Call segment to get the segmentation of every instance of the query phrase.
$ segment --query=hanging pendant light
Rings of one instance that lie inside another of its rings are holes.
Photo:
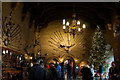
[[[76,17],[75,13],[73,16],[72,14],[73,20],[72,19],[71,24],[70,22],[65,20],[64,18],[63,21],[63,29],[65,33],[68,33],[73,34],[73,39],[77,33],[78,34],[83,31],[86,27],[86,25],[85,24],[81,24],[81,22],[80,21],[75,19]]]

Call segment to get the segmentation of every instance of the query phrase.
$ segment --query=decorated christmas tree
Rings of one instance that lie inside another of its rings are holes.
[[[106,55],[106,47],[103,34],[102,33],[99,26],[97,26],[97,28],[93,36],[92,40],[92,44],[90,52],[89,63],[90,65],[94,65],[94,68],[97,69],[99,68],[99,64],[102,63],[104,71],[107,66],[106,63],[107,58]]]

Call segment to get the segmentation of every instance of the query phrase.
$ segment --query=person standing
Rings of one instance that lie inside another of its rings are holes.
[[[67,68],[67,79],[71,79],[71,71],[72,67],[71,66],[70,61],[68,61]]]
[[[92,75],[91,80],[95,79],[94,78],[94,65],[92,65],[91,68]]]
[[[82,76],[82,80],[91,80],[92,73],[89,67],[88,66],[87,64],[86,66],[84,66],[81,70]]]
[[[112,61],[111,66],[109,69],[109,80],[118,80],[118,76],[119,72],[115,65],[115,62],[113,62]]]
[[[61,65],[60,67],[59,62],[57,62],[57,69],[59,80],[61,80]]]
[[[40,62],[40,66],[43,68],[44,68],[44,64],[42,59]]]
[[[52,80],[52,75],[50,70],[47,64],[46,66],[45,64],[44,68],[46,71],[46,80]]]
[[[100,80],[102,80],[103,68],[102,64],[100,62],[99,68]]]
[[[50,63],[50,68],[51,76],[51,80],[58,80],[58,75],[57,70],[54,65],[54,63]]]
[[[61,64],[61,80],[65,80],[65,66],[63,61]]]
[[[74,63],[73,68],[73,79],[76,79],[76,66],[74,62],[73,65]]]
[[[33,63],[33,67],[30,69],[29,80],[46,80],[46,71],[42,68],[37,60],[34,60]]]

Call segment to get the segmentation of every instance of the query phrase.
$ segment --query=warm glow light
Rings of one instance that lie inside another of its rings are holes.
[[[80,65],[83,66],[84,66],[84,64]]]
[[[8,54],[8,50],[6,50],[7,55]]]
[[[29,58],[32,59],[32,57]]]
[[[66,26],[69,26],[69,22],[68,23],[67,21]]]
[[[80,64],[80,67],[82,67],[86,65],[86,63],[82,61]]]
[[[63,25],[65,25],[65,19],[63,19]]]
[[[3,54],[5,54],[5,50],[3,50]]]
[[[81,28],[78,28],[78,31],[81,31]]]
[[[28,57],[25,57],[25,59],[28,59]]]
[[[83,28],[86,28],[86,26],[87,25],[83,24]]]
[[[80,21],[77,21],[77,25],[80,25]]]
[[[77,62],[79,60],[76,59],[75,61]]]
[[[60,59],[61,63],[63,60],[64,59]]]
[[[27,54],[23,54],[26,56],[27,56]]]
[[[66,26],[63,26],[63,29],[66,29]]]

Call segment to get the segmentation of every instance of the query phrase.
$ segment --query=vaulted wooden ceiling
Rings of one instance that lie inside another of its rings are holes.
[[[65,18],[70,19],[72,18],[72,14],[74,14],[74,13],[79,17],[87,22],[88,22],[94,27],[95,25],[95,28],[97,24],[101,25],[104,28],[106,24],[110,23],[112,22],[112,18],[113,16],[118,14],[119,16],[120,14],[120,9],[119,11],[120,3],[116,2],[112,3],[108,2],[110,3],[98,3],[88,2],[90,3],[86,2],[85,3],[81,2],[39,2],[29,3],[25,2],[24,4],[23,11],[24,15],[27,11],[29,11],[31,15],[31,19],[30,21],[31,23],[34,19],[36,24],[35,28],[36,27],[39,26],[41,28],[47,26],[48,23],[55,20],[59,20]]]

